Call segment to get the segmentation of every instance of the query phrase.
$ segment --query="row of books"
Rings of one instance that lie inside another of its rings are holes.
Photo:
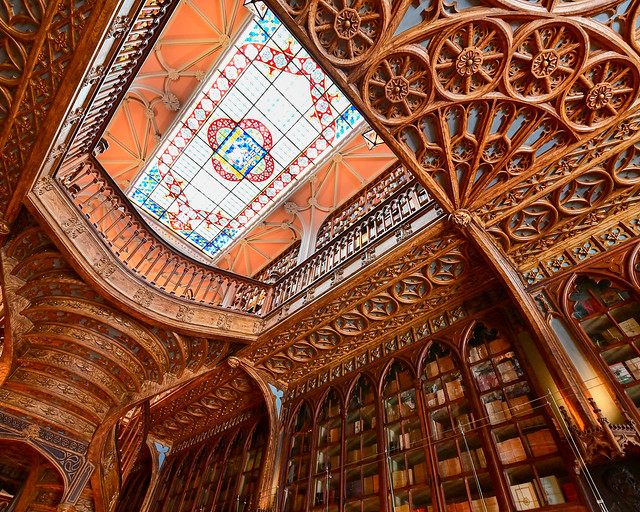
[[[540,478],[540,488],[536,480],[520,484],[510,485],[511,493],[517,510],[529,510],[538,508],[544,505],[542,501],[542,496],[544,496],[549,505],[556,505],[566,503],[565,493],[568,498],[572,501],[577,498],[573,484],[569,483],[561,485],[559,479],[554,475],[545,476]]]
[[[447,505],[447,512],[499,512],[498,502],[496,496],[486,497],[483,499],[475,499],[471,501],[466,501]]]
[[[518,369],[515,365],[513,359],[506,359],[497,364],[498,373],[499,371],[501,379],[504,383],[519,379],[522,376]]]
[[[527,458],[525,450],[520,437],[516,437],[496,443],[499,456],[503,464],[509,464],[523,460]]]
[[[413,477],[413,472],[412,468],[407,470],[402,470],[392,471],[392,480],[393,488],[396,489],[404,487],[408,485],[413,485],[414,482]]]
[[[365,460],[369,459],[373,459],[377,454],[377,444],[373,444],[368,446],[364,446],[360,449],[355,449],[347,451],[347,462],[350,463],[358,462],[363,459]]]
[[[489,357],[489,352],[492,354],[496,354],[504,351],[510,349],[510,344],[505,340],[501,338],[491,341],[488,345],[488,351],[486,343],[475,347],[471,347],[469,351],[469,362],[473,363],[487,358]]]
[[[441,405],[445,403],[445,397],[443,389],[439,385],[439,380],[438,383],[428,384],[424,387],[427,395],[427,403],[429,407],[433,407],[437,405]],[[460,379],[456,379],[444,383],[444,387],[446,391],[448,398],[452,401],[464,396],[464,388]]]
[[[362,496],[364,490],[364,495],[371,495],[379,492],[379,476],[378,474],[365,477],[361,480],[360,479],[346,483],[346,499],[357,498]]]
[[[405,418],[414,414],[415,412],[415,404],[394,404],[392,405],[387,403],[385,406],[386,423],[390,423],[396,421],[402,417]]]
[[[362,431],[374,429],[376,424],[376,419],[374,415],[373,417],[366,419],[368,420],[360,419],[355,421],[355,422],[348,424],[348,430],[347,428],[348,435],[352,435],[361,433]]]
[[[490,424],[494,425],[508,420],[512,417],[511,410],[510,406],[505,401],[501,400],[493,400],[495,401],[485,402],[484,404],[488,417]]]
[[[451,357],[442,357],[437,361],[433,361],[429,362],[426,366],[426,372],[429,377],[433,376],[453,370],[455,367],[454,363]]]

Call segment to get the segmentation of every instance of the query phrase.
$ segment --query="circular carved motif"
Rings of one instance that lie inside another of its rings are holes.
[[[309,361],[317,355],[317,351],[312,347],[306,343],[302,342],[298,342],[289,347],[287,351],[289,356],[295,361],[300,362],[305,362]]]
[[[385,95],[389,101],[397,103],[405,99],[409,93],[409,84],[408,80],[401,76],[399,77],[395,77],[389,80],[385,86]]]
[[[613,181],[611,177],[605,170],[596,168],[591,170],[566,184],[561,188],[555,192],[554,197],[556,206],[560,212],[569,215],[574,215],[582,213],[598,206],[608,198],[613,188]]]
[[[519,211],[503,223],[503,228],[511,239],[520,242],[533,240],[544,235],[555,226],[558,216],[558,212],[552,205],[545,201],[538,201]]]
[[[309,336],[309,343],[313,346],[317,348],[326,350],[335,346],[340,342],[340,337],[337,333],[330,329],[322,328],[314,332]]]
[[[581,28],[568,22],[549,21],[543,20],[526,25],[519,30],[513,45],[513,51],[509,61],[506,82],[507,87],[514,96],[535,101],[545,101],[558,95],[577,75],[584,64],[587,53],[587,36]]]
[[[345,313],[345,314],[337,318],[334,323],[336,330],[342,334],[351,336],[359,334],[367,328],[368,324],[366,318],[356,313]]]
[[[640,183],[640,149],[635,144],[623,150],[616,158],[610,160],[610,171],[616,183],[626,186]]]
[[[562,115],[571,126],[579,130],[590,130],[601,126],[622,113],[630,106],[637,96],[638,92],[640,74],[635,63],[628,58],[608,52],[599,56],[588,63],[585,69],[565,93],[562,102]]]
[[[440,285],[451,283],[460,277],[463,273],[466,267],[465,259],[462,254],[456,251],[452,251],[433,261],[426,269],[427,277],[434,283]]]
[[[483,62],[483,57],[481,52],[476,47],[470,47],[464,49],[458,56],[456,60],[456,70],[460,76],[468,76],[472,75],[478,71]]]
[[[310,35],[316,45],[331,63],[344,66],[355,65],[368,57],[381,37],[387,18],[387,4],[381,0],[313,0],[310,6],[308,22]]]
[[[408,277],[398,282],[391,290],[392,295],[399,301],[405,303],[413,303],[418,302],[431,291],[432,287],[430,283],[426,279],[421,276],[408,276]]]
[[[468,98],[482,94],[492,88],[499,78],[505,66],[508,52],[510,37],[508,32],[500,22],[489,20],[482,20],[463,23],[445,32],[442,38],[437,42],[432,51],[432,70],[438,92],[450,99]]]
[[[609,103],[613,97],[614,90],[611,84],[604,82],[595,85],[589,92],[586,98],[586,104],[589,109],[594,110],[601,109]]]
[[[418,115],[428,104],[431,98],[431,81],[427,59],[421,47],[407,47],[387,55],[371,68],[364,81],[363,90],[363,97],[372,113],[386,124],[398,124],[406,122]]]
[[[308,0],[288,0],[285,4],[287,11],[295,17],[303,12],[307,9],[309,2]]]
[[[558,54],[553,50],[539,52],[532,61],[531,70],[532,74],[537,78],[544,78],[549,76],[557,69],[559,61]]]
[[[362,307],[363,313],[368,317],[374,319],[383,319],[392,316],[398,309],[398,305],[392,298],[385,296],[376,296],[366,301]]]
[[[338,36],[343,39],[351,39],[358,33],[361,22],[357,12],[354,9],[346,8],[339,12],[335,19],[334,28]]]
[[[289,371],[293,368],[293,364],[291,360],[285,357],[276,355],[266,361],[266,364],[269,369],[275,373],[284,373]]]

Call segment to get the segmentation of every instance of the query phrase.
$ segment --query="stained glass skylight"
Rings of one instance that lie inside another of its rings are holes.
[[[214,256],[245,230],[276,197],[348,135],[361,120],[360,115],[335,85],[273,14],[266,9],[261,17],[257,16],[237,40],[233,48],[204,86],[194,105],[186,109],[183,118],[129,190],[129,198],[156,219],[209,256]]]

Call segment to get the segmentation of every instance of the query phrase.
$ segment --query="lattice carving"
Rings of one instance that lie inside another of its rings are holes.
[[[373,114],[384,122],[390,124],[400,124],[411,120],[425,108],[431,99],[432,87],[427,55],[421,47],[413,46],[403,48],[388,54],[371,67],[364,82],[362,94],[365,101]]]
[[[510,47],[510,33],[502,22],[494,20],[475,21],[466,22],[447,31],[432,51],[432,69],[435,85],[439,93],[450,99],[468,99],[478,96],[491,89],[500,78],[505,66]]]

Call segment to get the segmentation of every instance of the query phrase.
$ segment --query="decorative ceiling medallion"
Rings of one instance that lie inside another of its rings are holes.
[[[212,161],[214,169],[220,176],[229,181],[239,181],[244,178],[254,182],[264,181],[272,175],[274,170],[274,160],[268,152],[272,149],[273,144],[272,135],[266,126],[258,120],[250,119],[242,119],[238,124],[230,119],[221,118],[214,121],[210,126],[207,134],[210,145],[215,152]]]

